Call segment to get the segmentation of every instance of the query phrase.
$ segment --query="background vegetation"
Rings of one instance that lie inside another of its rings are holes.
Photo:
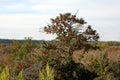
[[[5,75],[10,77],[7,77],[13,80],[16,80],[20,72],[23,78],[24,77],[24,80],[37,80],[39,79],[39,72],[43,69],[44,69],[47,63],[49,63],[49,66],[54,69],[54,80],[80,80],[78,79],[87,80],[118,80],[120,79],[119,74],[120,76],[120,68],[119,70],[120,64],[120,50],[119,41],[117,45],[107,45],[111,43],[109,42],[102,42],[98,43],[100,46],[100,50],[91,50],[87,53],[86,54],[82,54],[83,50],[78,50],[74,51],[74,53],[72,57],[73,58],[71,62],[69,59],[69,55],[61,50],[46,50],[46,48],[44,48],[44,42],[39,44],[34,43],[30,40],[26,40],[26,42],[22,43],[18,41],[15,41],[9,45],[8,45],[1,43],[0,46],[0,66],[1,66],[0,70],[0,74],[1,76]],[[60,45],[60,44],[53,41],[45,41],[45,42],[48,46],[49,44]],[[61,46],[64,47],[67,52],[67,47]],[[116,42],[112,42],[112,44],[116,44]],[[0,80],[4,80],[6,79],[2,79]],[[5,67],[8,66],[7,68]],[[19,79],[22,80],[23,80],[23,79]],[[21,72],[22,70],[22,74]]]
[[[80,24],[82,25],[78,27],[84,27],[83,25],[87,23],[81,18],[76,18],[76,15],[72,15],[69,13],[65,13],[67,14],[61,14],[54,19],[51,19],[52,23],[51,25],[48,25],[44,27],[45,32],[55,34],[57,34],[57,40],[47,41],[42,41],[39,43],[34,43],[31,38],[26,38],[25,42],[15,41],[11,42],[13,43],[7,44],[0,43],[0,80],[120,80],[120,42],[98,42],[99,36],[96,31],[92,29],[90,25],[87,26],[83,32],[77,30],[79,29],[74,28],[73,24]]]

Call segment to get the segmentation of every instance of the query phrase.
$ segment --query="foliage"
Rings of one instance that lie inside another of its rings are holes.
[[[107,52],[119,53],[119,43],[115,42],[100,42],[96,45],[97,40],[98,41],[99,37],[98,33],[94,30],[92,29],[90,25],[87,25],[83,18],[76,18],[76,13],[75,15],[71,15],[71,13],[64,13],[66,14],[61,14],[54,19],[51,19],[51,24],[50,24],[45,27],[44,28],[45,32],[50,33],[58,35],[57,36],[56,40],[46,41],[42,41],[38,44],[33,43],[31,38],[25,38],[26,40],[25,42],[13,41],[14,42],[8,45],[0,44],[0,59],[1,57],[0,64],[0,80],[45,80],[94,80],[119,80],[120,78],[119,76],[120,72],[120,60],[115,62],[111,61],[108,55],[112,55]],[[90,58],[89,53],[88,51],[88,54],[81,54],[81,53],[83,49],[86,53],[86,51],[91,50],[90,52],[94,52],[92,54],[97,56],[98,55],[98,57],[91,57],[91,59],[86,62],[82,62],[87,55],[87,58]],[[74,56],[78,56],[80,53],[81,57],[78,63],[74,58]],[[92,50],[90,49],[95,49],[100,48],[96,46],[98,46],[102,47],[101,50],[96,52]],[[82,50],[78,51],[78,55],[72,53],[77,50]],[[105,49],[109,50],[110,51],[101,52]],[[4,61],[8,62],[6,65]],[[94,54],[96,53],[100,53],[100,56],[99,54]],[[7,67],[3,68],[5,67],[3,66],[9,66]],[[110,47],[110,46],[114,46],[115,47]],[[118,54],[115,58],[117,58]]]
[[[118,74],[119,75],[120,74],[119,67],[119,63],[120,65],[119,61],[117,62],[112,62],[108,59],[108,55],[107,51],[104,51],[103,54],[102,52],[98,58],[94,58],[92,57],[91,61],[90,61],[88,65],[87,63],[87,69],[93,72],[97,73],[98,77],[94,79],[97,80],[119,80]]]
[[[120,42],[114,41],[106,41],[108,42],[104,41],[101,41],[100,43],[99,41],[97,45],[101,47],[105,47],[116,46],[120,46]]]
[[[39,79],[42,80],[54,80],[54,69],[50,67],[48,63],[46,64],[46,68],[41,70],[39,74]]]
[[[63,42],[65,46],[67,45],[70,49],[69,54],[72,55],[74,50],[79,49],[80,49],[84,48],[86,52],[88,50],[89,50],[90,47],[91,49],[91,45],[89,45],[89,41],[98,41],[99,37],[98,32],[97,34],[96,30],[93,30],[89,24],[86,28],[84,25],[85,23],[86,25],[86,23],[83,18],[76,18],[76,15],[72,15],[71,13],[64,13],[66,14],[61,14],[54,19],[51,19],[51,24],[44,27],[44,31],[51,34],[52,32],[52,34],[56,34],[57,36],[57,38],[55,39],[57,39],[62,42]],[[96,47],[92,47],[93,49],[95,48],[96,50]]]
[[[96,73],[88,71],[84,66],[85,65],[83,65],[79,63],[73,62],[75,61],[71,61],[67,63],[62,65],[60,69],[61,73],[61,79],[59,79],[59,80],[63,79],[61,80],[92,80],[96,77],[97,77]]]
[[[19,41],[14,41],[11,45],[10,50],[12,51],[10,51],[12,56],[11,57],[15,59],[13,60],[22,60],[25,55],[31,51],[31,50],[34,46],[31,39],[30,38],[26,39],[27,40],[23,43],[17,42]]]
[[[12,80],[14,79],[10,77],[12,76],[9,75],[11,75],[10,72],[9,68],[7,67],[3,68],[3,70],[0,66],[0,80],[8,80],[12,79]],[[15,80],[24,80],[23,73],[23,71],[21,71],[17,77],[17,79]]]
[[[12,75],[12,76],[16,77],[14,76],[17,76],[20,71],[29,67],[34,64],[32,63],[36,61],[33,59],[38,59],[34,57],[33,58],[34,54],[32,54],[33,49],[36,47],[36,44],[33,44],[31,38],[26,38],[26,41],[24,42],[15,41],[11,44],[10,45],[9,49],[10,47],[10,54],[9,54],[11,62],[10,67]]]
[[[120,80],[120,59],[116,62],[111,62],[109,66],[108,67],[108,72],[113,74],[114,78],[116,78],[116,80]]]
[[[0,80],[9,80],[10,76],[8,67],[5,67],[3,70],[0,66]]]
[[[87,76],[89,76],[89,78],[91,80],[96,77],[96,74],[85,69],[84,67],[85,66],[79,63],[77,63],[72,59],[70,58],[68,54],[68,50],[65,46],[61,45],[62,49],[63,47],[65,51],[61,50],[60,48],[56,49],[44,50],[44,48],[42,49],[43,51],[41,52],[44,52],[42,56],[40,57],[40,61],[42,66],[46,66],[44,65],[47,64],[48,61],[49,65],[53,67],[55,72],[55,80],[64,80],[68,79],[71,80],[78,79],[87,80],[88,77],[84,77]],[[46,43],[47,47],[49,44],[55,45],[54,43]],[[60,45],[59,43],[55,43],[58,45],[58,44]]]
[[[108,41],[110,42],[107,42],[109,46],[120,46],[120,42],[112,41]]]
[[[109,47],[109,46],[107,42],[99,42],[97,45],[103,48],[105,48]]]
[[[17,80],[25,80],[23,76],[23,70],[21,71],[20,72],[17,77]]]
[[[84,62],[84,64],[76,62],[75,60],[69,58],[68,51],[69,53],[69,49],[68,47],[63,45],[61,42],[57,41],[48,41],[44,43],[44,40],[43,43],[37,45],[37,47],[33,47],[31,50],[30,48],[30,52],[25,54],[24,55],[23,59],[19,60],[13,58],[20,55],[14,55],[14,53],[15,53],[21,49],[22,48],[17,48],[18,45],[23,47],[24,43],[17,43],[16,46],[12,44],[8,45],[6,45],[8,49],[15,47],[13,53],[5,52],[10,58],[12,54],[14,56],[11,60],[8,67],[9,67],[10,70],[9,71],[10,73],[9,78],[13,80],[15,80],[17,77],[20,71],[23,70],[23,73],[22,71],[25,80],[38,80],[39,78],[38,73],[39,75],[39,70],[41,70],[45,68],[47,63],[49,63],[49,67],[50,65],[53,69],[54,67],[54,74],[55,80],[61,80],[70,79],[75,80],[73,79],[80,80],[78,79],[87,80],[94,80],[92,79],[99,80],[118,80],[120,79],[119,75],[120,73],[119,69],[120,61],[115,61],[117,62],[110,61],[110,58],[109,60],[108,55],[110,55],[108,52],[108,51],[103,52],[101,51],[96,52],[99,53],[94,55],[96,55],[100,54],[100,56],[96,57],[93,56],[88,62]],[[55,49],[46,49],[52,44],[58,47]],[[114,50],[115,53],[115,51],[113,47],[108,47],[107,51],[108,50]],[[6,68],[2,68],[1,66],[0,73]],[[87,63],[90,63],[86,66],[85,64]],[[117,50],[119,50],[119,47],[117,47]],[[6,57],[6,55],[2,56],[5,57]],[[63,48],[64,50],[60,49]],[[90,56],[86,57],[89,58]],[[90,53],[86,54],[87,55]],[[46,46],[47,48],[45,48]],[[116,57],[117,59],[117,56]]]
[[[90,44],[91,40],[93,42],[97,42],[99,38],[99,36],[97,32],[95,31],[97,30],[93,30],[90,25],[86,26],[86,27],[84,26],[86,23],[83,18],[76,18],[76,15],[72,15],[71,13],[64,13],[66,14],[61,14],[54,19],[51,19],[51,24],[48,25],[44,27],[44,31],[50,34],[53,33],[51,34],[56,34],[57,36],[57,38],[55,38],[59,41],[57,43],[60,45],[51,44],[43,43],[46,45],[42,46],[47,50],[49,51],[47,52],[48,51],[44,51],[45,53],[50,54],[51,49],[54,53],[58,53],[57,58],[55,57],[50,59],[55,59],[53,60],[49,60],[51,61],[47,60],[51,63],[51,62],[55,61],[56,63],[56,60],[58,65],[59,63],[59,67],[57,64],[58,67],[57,68],[55,66],[55,69],[57,69],[58,72],[62,72],[60,75],[62,79],[62,76],[64,80],[65,77],[65,79],[69,78],[67,79],[78,79],[83,77],[79,75],[89,75],[86,73],[79,73],[78,70],[80,71],[84,71],[84,67],[83,69],[79,64],[81,63],[77,63],[73,60],[72,55],[73,57],[73,52],[76,50],[80,49],[84,49],[84,52],[88,51],[90,49],[94,49],[99,48],[95,46]],[[74,76],[73,72],[77,75],[78,76]],[[61,74],[62,74],[63,72],[64,78]],[[83,80],[86,80],[84,77]],[[55,63],[52,64],[56,65]],[[76,67],[77,69],[77,70],[75,69]],[[70,71],[69,69],[70,67]],[[62,68],[64,69],[61,69]]]

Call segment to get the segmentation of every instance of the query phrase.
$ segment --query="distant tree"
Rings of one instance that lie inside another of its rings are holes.
[[[87,51],[91,48],[96,49],[97,47],[90,45],[90,42],[97,42],[99,38],[99,36],[97,32],[96,31],[95,29],[94,31],[90,25],[85,25],[86,23],[84,19],[82,18],[77,18],[75,13],[75,15],[73,15],[70,13],[64,13],[66,14],[61,14],[55,18],[53,19],[52,17],[51,22],[52,23],[44,27],[44,31],[49,34],[56,34],[57,36],[57,38],[56,39],[64,43],[64,45],[68,45],[70,46],[69,50],[69,54],[72,55],[74,50],[81,49],[85,48],[83,49],[86,51]]]

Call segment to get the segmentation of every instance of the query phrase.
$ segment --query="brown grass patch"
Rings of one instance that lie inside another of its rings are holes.
[[[109,60],[114,61],[118,61],[120,58],[120,46],[111,46],[113,47],[103,48],[100,50],[91,50],[87,53],[83,54],[82,50],[75,51],[73,57],[75,61],[79,61],[80,56],[84,56],[84,59],[83,57],[82,62],[86,61],[84,62],[86,62],[90,60],[92,56],[93,57],[98,58],[100,55],[102,53],[106,51],[107,51]]]

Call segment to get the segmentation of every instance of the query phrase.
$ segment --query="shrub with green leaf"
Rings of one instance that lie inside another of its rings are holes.
[[[20,71],[20,72],[17,77],[16,79],[11,76],[10,71],[8,67],[3,68],[3,70],[0,66],[0,80],[25,80],[23,76],[23,71]]]
[[[117,62],[113,62],[108,59],[108,53],[109,52],[105,51],[104,52],[100,54],[101,55],[96,58],[92,57],[88,64],[87,64],[86,68],[91,71],[96,73],[96,74],[99,76],[94,79],[95,80],[119,80],[120,78],[118,75],[120,74],[120,69],[119,71],[120,66],[119,63],[120,65],[119,61]]]
[[[54,69],[51,67],[50,67],[48,63],[47,63],[46,67],[40,71],[39,76],[39,80],[54,80]]]
[[[3,70],[0,66],[0,80],[9,80],[10,79],[10,75],[8,67],[5,67]]]
[[[25,80],[23,74],[23,70],[21,71],[20,72],[18,75],[16,80]]]

